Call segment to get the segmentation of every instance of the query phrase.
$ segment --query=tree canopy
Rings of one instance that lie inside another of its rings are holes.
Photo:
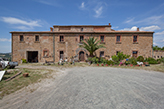
[[[83,45],[79,46],[85,48],[90,54],[91,57],[93,57],[93,53],[97,50],[101,48],[105,48],[103,44],[99,44],[99,42],[102,40],[98,40],[97,42],[97,39],[99,38],[89,37],[89,39],[85,39],[85,41],[83,41]]]

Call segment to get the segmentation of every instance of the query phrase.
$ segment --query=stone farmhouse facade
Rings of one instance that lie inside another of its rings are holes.
[[[164,58],[164,50],[155,50],[153,53],[154,59],[157,59]]]
[[[102,41],[99,43],[104,45],[107,48],[102,48],[96,51],[95,54],[98,57],[111,58],[112,55],[116,55],[119,52],[130,55],[134,57],[142,56],[147,57],[153,57],[153,48],[152,50],[153,42],[153,33],[155,32],[145,31],[140,31],[139,28],[135,31],[118,31],[111,29],[111,27],[110,23],[107,25],[70,25],[68,26],[54,25],[52,29],[52,27],[50,27],[50,31],[32,31],[34,32],[28,31],[30,32],[16,31],[10,32],[12,36],[12,61],[16,61],[20,63],[22,59],[26,59],[29,62],[39,62],[41,63],[46,61],[50,61],[59,62],[60,58],[65,59],[66,57],[69,61],[72,56],[75,60],[79,60],[83,61],[87,59],[89,55],[88,51],[85,49],[78,46],[83,44],[82,41],[89,38],[89,37],[93,37],[97,38]]]

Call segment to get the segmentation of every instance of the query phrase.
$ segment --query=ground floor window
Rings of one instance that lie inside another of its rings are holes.
[[[59,55],[60,53],[60,59],[64,59],[64,52],[62,51],[60,51]]]
[[[100,51],[100,57],[104,57],[104,51]]]
[[[116,55],[119,55],[117,54],[121,51],[116,51]]]
[[[139,51],[133,51],[132,53],[132,57],[137,58],[138,52]]]

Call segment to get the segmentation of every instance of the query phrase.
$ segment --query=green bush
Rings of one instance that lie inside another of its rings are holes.
[[[129,61],[125,61],[125,65],[129,65],[131,63]]]
[[[96,64],[96,57],[93,57],[92,60],[93,63]]]
[[[26,59],[22,59],[22,63],[27,63]]]
[[[149,57],[148,59],[147,57],[144,61],[144,62],[148,62],[150,64],[158,64],[158,61],[153,58]]]
[[[113,61],[117,63],[119,62],[119,57],[115,55],[113,55],[112,58]]]
[[[130,57],[130,55],[123,54],[123,52],[119,52],[117,55],[119,59],[119,61],[123,60]]]
[[[102,63],[105,64],[107,63],[107,60],[105,59],[104,58]]]
[[[143,56],[139,56],[137,59],[137,61],[142,62],[144,61],[144,57]]]
[[[114,62],[111,60],[110,60],[106,62],[108,63],[106,64],[110,65],[114,65]]]
[[[137,59],[136,59],[133,57],[129,60],[130,64],[137,65]]]

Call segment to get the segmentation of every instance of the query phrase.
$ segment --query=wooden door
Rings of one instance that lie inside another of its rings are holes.
[[[84,61],[84,52],[82,51],[80,52],[79,53],[79,59],[80,61]]]

